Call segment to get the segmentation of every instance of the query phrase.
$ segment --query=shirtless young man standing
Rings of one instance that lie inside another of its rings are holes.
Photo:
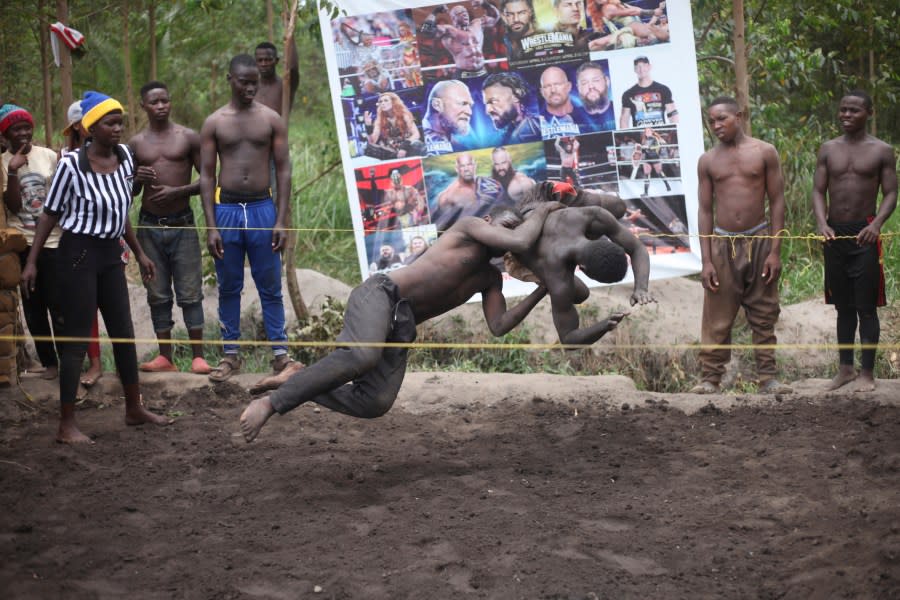
[[[273,345],[273,372],[280,373],[291,361],[288,355],[281,281],[281,253],[287,237],[286,227],[290,194],[291,168],[288,151],[286,126],[278,113],[254,100],[258,88],[259,72],[253,57],[243,54],[232,58],[227,78],[232,93],[230,102],[208,117],[201,131],[201,165],[200,188],[207,225],[207,246],[214,259],[219,290],[219,315],[224,341],[224,357],[210,375],[212,382],[224,381],[241,368],[237,342],[240,335],[240,302],[244,279],[244,263],[247,256],[260,299],[267,338]],[[273,161],[278,184],[277,207],[270,194],[269,160]],[[217,158],[220,166],[218,182],[215,171]]]
[[[701,334],[701,342],[705,347],[731,344],[731,329],[738,310],[743,307],[752,332],[760,393],[788,393],[791,389],[777,380],[774,346],[776,342],[774,328],[780,312],[778,286],[781,267],[779,233],[783,230],[785,215],[784,182],[777,151],[772,145],[744,134],[742,127],[743,114],[732,97],[719,97],[712,101],[708,110],[708,121],[720,143],[701,156],[698,165],[699,191],[699,213],[698,220],[702,258],[701,276],[704,294]],[[691,393],[717,393],[731,354],[730,349],[706,348],[699,353],[702,381],[692,389]],[[767,197],[769,212],[767,221],[766,206]]]
[[[189,197],[199,194],[199,181],[191,183],[193,168],[200,169],[200,136],[194,131],[170,120],[171,103],[168,88],[163,82],[150,81],[141,88],[141,106],[149,118],[147,127],[131,138],[128,144],[136,160],[133,195],[143,194],[138,222],[137,236],[145,252],[156,265],[156,278],[145,282],[154,330],[159,341],[159,356],[139,366],[141,371],[157,372],[177,370],[173,363],[171,339],[173,298],[182,309],[185,324],[192,345],[193,359],[190,372],[207,375],[211,370],[203,356],[202,268],[200,247]]]
[[[276,46],[269,42],[262,42],[255,48],[255,59],[259,74],[259,85],[256,97],[256,101],[265,105],[281,115],[282,111],[283,85],[283,78],[277,74],[277,67],[279,60]],[[293,106],[299,82],[299,73],[296,43],[294,43],[289,58],[289,111]]]
[[[500,272],[492,266],[491,259],[507,251],[526,252],[537,239],[548,213],[561,207],[557,202],[547,202],[538,206],[524,222],[514,209],[504,207],[484,219],[473,217],[462,219],[440,237],[434,245],[410,266],[383,274],[376,274],[353,290],[348,300],[343,330],[336,340],[353,344],[336,350],[317,362],[296,373],[271,395],[254,400],[241,415],[240,426],[246,440],[251,442],[274,413],[284,414],[305,402],[311,401],[344,414],[360,418],[376,418],[386,413],[394,402],[405,374],[408,348],[401,346],[384,346],[384,342],[408,344],[416,338],[416,325],[465,303],[474,293],[481,293],[483,312],[491,333],[500,336],[514,328],[547,293],[541,286],[512,308],[507,308]]]
[[[814,178],[812,202],[819,232],[825,238],[824,255],[826,303],[835,305],[837,313],[837,341],[844,347],[839,350],[839,371],[826,389],[833,390],[857,380],[856,391],[872,391],[875,387],[874,368],[877,344],[880,336],[880,325],[876,308],[886,303],[880,239],[881,229],[896,207],[898,186],[895,157],[891,146],[867,133],[866,125],[873,112],[873,101],[864,91],[852,91],[840,100],[839,119],[845,135],[824,143],[819,152]],[[861,350],[861,367],[858,377],[854,367],[854,351],[852,347],[858,323],[860,343],[870,346]],[[876,206],[879,186],[882,193],[882,205]]]
[[[284,80],[277,73],[277,67],[279,60],[276,46],[269,42],[263,42],[256,46],[254,58],[259,72],[259,82],[255,100],[273,110],[284,118],[288,115],[282,115],[282,105]],[[292,110],[299,82],[298,54],[295,41],[293,41],[289,58],[289,99],[288,112]],[[274,161],[270,161],[269,165],[270,181],[269,185],[272,190],[272,198],[278,203],[277,192],[279,188],[275,170]]]

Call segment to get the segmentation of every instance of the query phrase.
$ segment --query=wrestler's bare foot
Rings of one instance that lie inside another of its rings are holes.
[[[255,439],[263,426],[272,415],[276,412],[271,403],[268,395],[260,398],[253,400],[244,411],[240,418],[240,425],[241,431],[248,443]]]
[[[853,381],[857,378],[857,374],[853,366],[847,365],[840,365],[838,373],[831,381],[826,388],[826,391],[833,391]]]
[[[858,392],[871,392],[875,390],[876,384],[873,371],[862,369],[856,379],[856,384],[853,389]]]
[[[125,422],[127,426],[137,426],[145,424],[151,424],[161,426],[166,426],[172,424],[174,420],[153,413],[147,410],[141,405],[126,409]]]
[[[56,441],[60,443],[73,444],[94,444],[94,441],[80,431],[73,420],[69,421],[61,420],[59,426]]]
[[[40,375],[40,379],[50,380],[58,378],[58,368],[55,364],[54,366],[46,367],[44,371]]]

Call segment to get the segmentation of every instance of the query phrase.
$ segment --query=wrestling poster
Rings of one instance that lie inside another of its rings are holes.
[[[322,13],[323,41],[362,277],[409,266],[461,217],[486,215],[495,206],[514,205],[532,182],[550,179],[621,196],[628,208],[620,221],[644,242],[651,256],[651,279],[698,273],[700,267],[697,227],[696,163],[703,150],[702,122],[689,0],[474,0],[445,3],[386,0],[339,0],[343,13],[335,20]],[[528,294],[534,286],[504,275],[504,294]],[[579,273],[588,285],[598,285]]]

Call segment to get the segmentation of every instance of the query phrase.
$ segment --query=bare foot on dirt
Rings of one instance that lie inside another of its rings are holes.
[[[40,378],[46,380],[50,380],[58,378],[58,367],[54,365],[55,366],[46,367],[44,371],[40,374]]]
[[[240,425],[241,431],[248,443],[255,439],[263,426],[267,421],[276,411],[272,406],[268,395],[252,401],[249,406],[245,409],[240,418]]]
[[[141,405],[141,406],[126,410],[125,423],[129,426],[136,426],[146,424],[151,424],[161,426],[171,425],[174,421],[171,419],[153,413],[149,411]]]
[[[94,444],[94,441],[80,431],[74,422],[68,423],[60,422],[56,438],[56,442],[70,444]]]
[[[285,366],[279,373],[264,377],[255,384],[249,390],[251,394],[256,395],[268,391],[274,390],[278,388],[297,372],[304,368],[304,364],[296,361],[292,361]]]
[[[876,385],[874,373],[862,370],[856,378],[856,385],[854,385],[853,390],[859,392],[870,392],[875,391]]]
[[[833,391],[855,380],[857,376],[855,369],[851,366],[845,365],[840,365],[839,370],[837,374],[826,387],[826,391]]]
[[[96,384],[97,382],[103,375],[102,368],[99,364],[95,365],[92,364],[86,372],[80,377],[80,382],[85,388],[89,388]]]

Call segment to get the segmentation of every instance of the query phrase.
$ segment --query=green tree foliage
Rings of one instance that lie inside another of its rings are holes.
[[[823,141],[838,134],[835,115],[838,98],[848,89],[863,88],[871,93],[877,106],[877,135],[896,144],[900,141],[900,63],[900,34],[896,26],[900,12],[896,2],[745,0],[753,134],[775,144],[780,151],[788,185],[788,222],[793,232],[813,232],[808,200],[816,150]],[[291,120],[291,146],[295,189],[294,226],[316,230],[298,233],[298,263],[355,283],[359,276],[348,205],[340,169],[316,178],[340,158],[314,3],[307,1],[300,10],[297,28],[301,82]],[[178,0],[156,3],[158,78],[171,86],[174,119],[198,130],[207,114],[228,101],[227,64],[234,53],[249,52],[267,36],[266,3],[261,0]],[[0,30],[0,97],[29,107],[36,116],[43,114],[38,30],[56,20],[54,0],[46,0],[43,15],[36,0],[6,0]],[[124,100],[123,42],[119,0],[70,0],[70,25],[87,35],[86,53],[75,61],[73,79],[76,97],[86,89],[98,89]],[[731,3],[718,0],[693,0],[693,10],[702,99],[733,93]],[[149,78],[148,0],[133,0],[129,24],[132,66],[136,89]],[[787,254],[810,261],[817,247],[804,242],[787,247]],[[276,45],[281,47],[281,22],[276,17]],[[59,89],[54,89],[54,102],[59,103]],[[55,105],[54,115],[62,114],[63,108]],[[277,13],[283,3],[275,0]]]
[[[857,87],[866,90],[872,95],[878,110],[877,124],[881,137],[889,140],[900,132],[900,109],[896,106],[900,93],[900,63],[897,59],[900,37],[896,24],[900,11],[896,2],[861,2],[854,0],[833,0],[829,2],[792,2],[785,0],[745,0],[748,54],[754,127],[760,127],[760,137],[780,135],[780,131],[810,129],[815,135],[834,131],[836,104],[842,94]],[[730,3],[712,0],[692,1],[702,97],[706,99],[733,92],[734,77],[729,63],[712,57],[733,58],[731,47],[732,24]]]

